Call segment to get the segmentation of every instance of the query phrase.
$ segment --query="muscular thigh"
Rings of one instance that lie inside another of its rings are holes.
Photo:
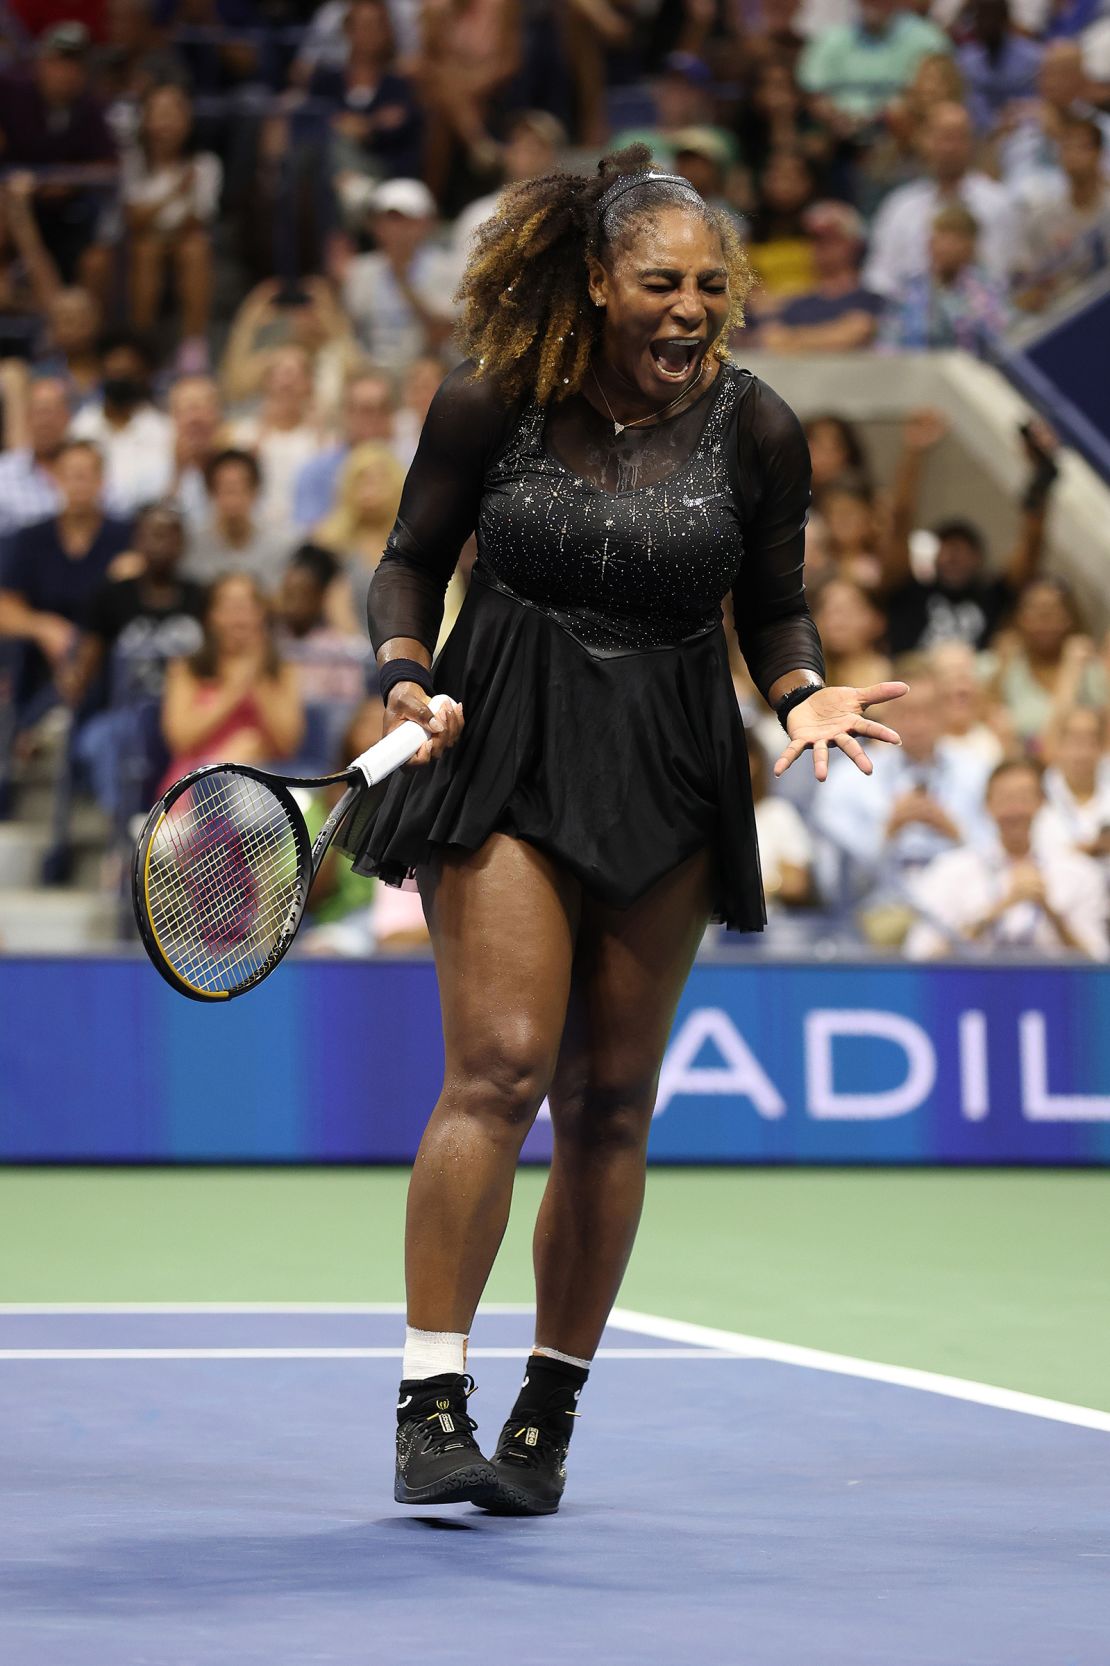
[[[553,1112],[578,1105],[585,1114],[609,1101],[618,1106],[638,1101],[650,1107],[675,1010],[711,912],[712,857],[703,851],[676,867],[630,908],[618,911],[584,898],[566,1025],[552,1093]]]
[[[579,912],[579,886],[536,848],[497,832],[476,852],[448,851],[417,875],[434,951],[439,981],[448,1072],[480,1073],[498,1059],[517,1069],[552,1070],[564,1026]]]

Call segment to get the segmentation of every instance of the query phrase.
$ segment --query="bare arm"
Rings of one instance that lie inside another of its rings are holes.
[[[288,756],[296,752],[304,733],[304,714],[296,669],[290,665],[283,665],[275,676],[262,678],[252,686],[252,694],[261,721],[277,756]]]
[[[870,345],[876,335],[877,321],[871,313],[861,310],[848,313],[835,320],[822,324],[792,326],[771,322],[760,331],[760,345],[773,352],[784,353],[827,352],[848,352],[860,350]]]
[[[948,431],[947,422],[940,413],[929,409],[921,409],[908,415],[903,428],[903,446],[894,480],[889,531],[880,544],[881,585],[884,590],[897,588],[912,576],[910,557],[910,538],[917,521],[921,483],[928,454]]]
[[[61,287],[58,270],[43,241],[30,206],[30,200],[34,187],[34,178],[29,174],[17,174],[9,178],[5,195],[10,230],[13,241],[28,271],[36,309],[45,311]]]
[[[52,663],[60,661],[71,648],[76,628],[67,620],[58,615],[33,609],[20,593],[9,590],[0,590],[0,636],[19,638],[35,643]]]
[[[256,348],[256,338],[261,328],[272,316],[273,302],[280,286],[274,279],[258,286],[246,299],[233,322],[226,345],[220,373],[224,394],[228,401],[234,403],[251,397],[258,391],[272,350]]]
[[[247,692],[247,686],[239,681],[230,681],[220,688],[213,699],[200,705],[197,700],[200,684],[184,661],[174,661],[168,668],[163,698],[162,715],[163,736],[171,752],[178,755],[188,753],[204,743],[226,720]]]
[[[1021,436],[1033,467],[1021,505],[1021,518],[1018,537],[1006,563],[1005,578],[1013,590],[1020,590],[1035,576],[1042,557],[1049,500],[1058,471],[1055,458],[1059,445],[1055,435],[1045,422],[1034,420],[1023,427]]]

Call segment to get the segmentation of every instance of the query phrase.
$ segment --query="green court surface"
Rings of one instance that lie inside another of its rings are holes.
[[[1110,1411],[1110,1175],[1097,1171],[791,1171],[658,1169],[651,1173],[643,1228],[620,1300],[628,1308],[887,1363],[915,1367]],[[403,1291],[401,1241],[406,1174],[398,1170],[76,1170],[0,1169],[0,1302],[220,1301],[355,1302],[398,1299]],[[524,1302],[531,1297],[530,1230],[544,1174],[524,1169],[518,1179],[512,1222],[487,1293],[490,1300]]]

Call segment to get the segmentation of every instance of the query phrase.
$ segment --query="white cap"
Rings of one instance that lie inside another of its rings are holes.
[[[436,218],[437,210],[435,200],[427,186],[417,179],[399,178],[386,181],[377,186],[370,199],[371,210],[378,213],[395,212],[410,218]]]

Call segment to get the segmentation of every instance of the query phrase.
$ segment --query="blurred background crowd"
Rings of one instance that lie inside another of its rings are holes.
[[[499,186],[639,140],[737,219],[758,281],[734,356],[753,354],[773,382],[775,360],[894,355],[958,352],[993,364],[1009,336],[1105,279],[1110,260],[1110,9],[1100,0],[941,0],[911,9],[879,0],[223,0],[12,0],[0,6],[0,810],[0,916],[31,888],[43,921],[58,893],[119,896],[135,822],[161,783],[210,758],[267,763],[309,774],[340,766],[381,731],[363,607],[431,397],[453,362],[452,299],[473,229],[494,209]],[[928,483],[953,435],[936,408],[905,411],[882,447],[837,409],[807,413],[815,482],[807,549],[810,593],[834,681],[864,684],[898,674],[912,685],[897,714],[904,747],[877,756],[871,780],[839,766],[819,791],[802,765],[772,784],[777,729],[736,663],[737,696],[747,720],[772,929],[753,952],[1106,955],[1110,804],[1106,722],[1110,645],[1044,553],[1062,451],[1049,425],[1033,416],[1010,436],[1023,473],[1009,548],[985,531],[972,498],[961,515],[929,516]],[[352,954],[424,940],[415,897],[354,879],[336,860],[321,875],[308,945]],[[448,598],[448,629],[466,584],[467,551]]]

